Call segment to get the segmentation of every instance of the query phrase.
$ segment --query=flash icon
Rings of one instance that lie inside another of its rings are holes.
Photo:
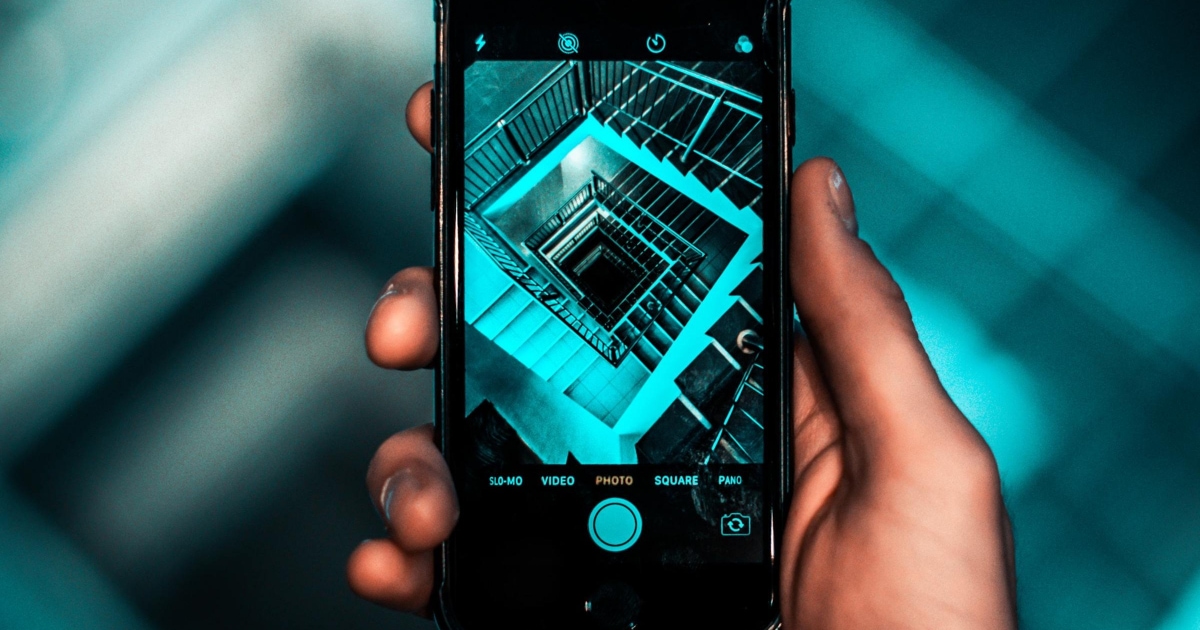
[[[480,34],[475,41],[476,47],[478,52],[482,50],[486,44],[485,34]]]

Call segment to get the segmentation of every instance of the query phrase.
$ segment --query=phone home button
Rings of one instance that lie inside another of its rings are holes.
[[[588,597],[584,604],[590,626],[598,630],[629,630],[637,626],[641,609],[641,599],[633,588],[624,582],[610,581],[602,584]]]
[[[632,547],[638,540],[642,532],[642,519],[639,511],[633,504],[624,499],[613,497],[599,502],[589,515],[588,529],[594,543],[602,549],[611,552],[620,552]]]

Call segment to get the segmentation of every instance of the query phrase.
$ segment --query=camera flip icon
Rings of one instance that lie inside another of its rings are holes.
[[[724,514],[721,518],[721,536],[749,536],[751,531],[751,520],[749,516],[738,512]]]

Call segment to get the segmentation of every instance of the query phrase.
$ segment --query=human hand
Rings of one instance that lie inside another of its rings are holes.
[[[900,288],[858,234],[854,202],[843,173],[830,159],[816,159],[801,165],[792,180],[790,257],[792,293],[808,338],[799,340],[795,348],[793,424],[794,472],[793,497],[785,527],[781,567],[781,603],[785,628],[1015,628],[1015,571],[1011,527],[1002,500],[998,470],[990,449],[946,393],[920,342]]]
[[[944,391],[920,343],[901,291],[858,234],[854,203],[843,174],[833,161],[821,158],[804,163],[794,174],[791,203],[792,252],[790,257],[793,296],[807,334],[795,346],[793,433],[795,483],[782,548],[781,603],[785,628],[1015,628],[1015,589],[1011,531],[1002,500],[996,464],[988,447]],[[381,446],[368,469],[367,487],[388,528],[388,538],[365,542],[352,553],[347,569],[350,586],[363,598],[400,610],[425,613],[432,592],[434,551],[453,529],[459,512],[451,477],[427,425],[395,435]],[[421,369],[438,353],[437,306],[431,269],[411,268],[394,275],[374,308],[366,330],[367,353],[378,365],[393,369]],[[430,149],[429,85],[416,92],[408,108],[409,127],[420,144]]]

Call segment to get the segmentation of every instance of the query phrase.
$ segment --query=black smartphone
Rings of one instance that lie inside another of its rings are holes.
[[[445,628],[620,629],[692,628],[763,629],[778,621],[778,550],[789,481],[791,303],[787,296],[785,204],[793,138],[787,3],[719,0],[438,0],[438,54],[434,98],[435,184],[442,347],[438,368],[438,438],[455,480],[461,508],[458,526],[439,554],[435,613]]]

